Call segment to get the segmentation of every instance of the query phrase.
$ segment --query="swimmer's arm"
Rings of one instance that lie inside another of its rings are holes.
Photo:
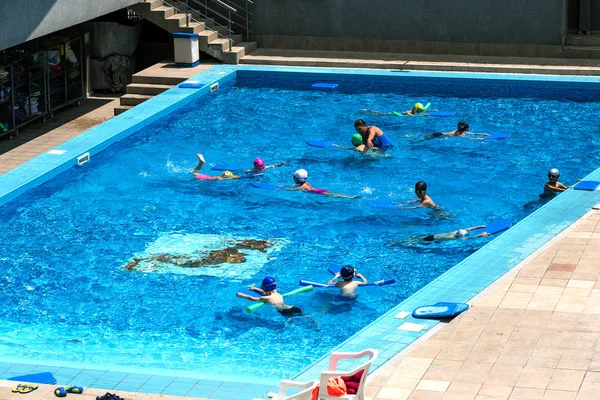
[[[333,284],[336,279],[340,276],[340,273],[339,272],[335,274],[332,279],[327,282],[327,285],[329,285]]]
[[[259,297],[256,297],[245,294],[241,292],[237,292],[236,295],[238,297],[253,301],[262,301],[264,300]],[[266,301],[265,299],[264,301]]]
[[[272,165],[267,166],[264,168],[265,170],[271,168],[277,167],[285,165],[285,162],[279,162],[281,163],[277,163]]]
[[[486,237],[491,235],[487,232],[483,232],[480,234],[475,236],[475,238],[482,237]]]
[[[559,185],[558,181],[556,186],[554,186],[550,185],[548,181],[544,186],[545,190],[545,191],[558,192],[563,192],[568,188],[564,188],[564,187],[564,185],[560,184],[563,187],[559,187]]]
[[[367,279],[362,276],[363,275],[359,273],[355,273],[355,277],[360,278],[362,282],[359,284],[366,284],[368,283]]]
[[[482,141],[485,139],[481,138],[472,138],[467,136],[461,135],[457,137],[463,138],[469,140]]]
[[[267,294],[260,288],[258,288],[254,286],[249,286],[248,289],[249,290],[253,291],[257,293],[261,296],[265,296]]]
[[[370,149],[374,147],[372,141],[375,138],[376,134],[377,133],[375,128],[373,127],[372,126],[369,130],[369,132],[367,140],[367,147]]]
[[[485,225],[479,225],[481,226],[477,226],[466,228],[467,231],[471,231],[477,229],[485,228]]]
[[[345,147],[340,145],[334,144],[331,146],[339,148],[346,150],[359,151],[361,151],[357,149],[352,147]]]

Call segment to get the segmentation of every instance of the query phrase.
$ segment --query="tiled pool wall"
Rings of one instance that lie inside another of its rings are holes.
[[[210,84],[230,81],[239,76],[267,76],[336,81],[364,79],[382,82],[414,82],[465,85],[493,85],[600,90],[600,78],[580,76],[561,76],[471,73],[395,71],[293,67],[233,66],[216,66],[188,80],[198,82],[198,89],[173,88],[57,147],[58,154],[44,154],[0,176],[0,206],[77,164],[77,157],[86,152],[93,156],[113,143],[126,137],[182,106],[210,92]],[[400,312],[412,312],[416,307],[441,301],[467,302],[582,216],[594,205],[600,202],[600,191],[591,192],[569,190],[548,203],[401,303],[337,347],[335,351],[359,351],[369,347],[379,350],[379,358],[373,363],[375,369],[399,353],[438,324],[436,320],[415,320],[410,315],[405,318],[395,318]],[[273,385],[199,379],[183,374],[176,376],[141,370],[126,372],[115,371],[111,367],[90,369],[74,367],[44,366],[0,361],[0,378],[41,371],[54,371],[61,384],[75,384],[106,389],[229,399],[247,399],[264,396],[267,392],[276,389]],[[296,379],[305,380],[318,378],[320,372],[328,368],[328,354],[297,375]],[[585,180],[600,180],[600,169],[596,169]],[[339,368],[352,368],[353,362],[341,362]]]

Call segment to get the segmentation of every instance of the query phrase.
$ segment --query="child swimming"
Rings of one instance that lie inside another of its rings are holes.
[[[346,265],[341,268],[340,272],[336,273],[332,279],[326,283],[330,285],[335,282],[335,285],[337,287],[341,290],[341,295],[347,297],[355,297],[355,291],[358,286],[368,283],[367,279],[365,278],[359,273],[350,265]],[[361,282],[354,280],[354,277],[361,279]],[[342,281],[334,282],[341,276]]]
[[[559,169],[553,168],[548,171],[548,182],[545,182],[543,194],[539,196],[543,198],[546,197],[553,197],[571,187],[572,186],[566,186],[557,181],[560,176]]]
[[[227,170],[223,172],[220,176],[214,176],[203,174],[197,173],[197,171],[201,170],[205,163],[205,159],[201,153],[198,153],[197,156],[199,160],[198,164],[191,172],[197,179],[202,180],[220,180],[239,179],[239,176],[234,175],[231,171]]]
[[[281,294],[277,292],[277,281],[273,278],[268,276],[263,279],[260,289],[254,286],[249,286],[248,289],[255,292],[260,296],[257,297],[248,295],[238,291],[235,296],[254,301],[259,301],[267,303],[274,307],[280,314],[286,317],[302,316],[303,314],[302,310],[298,307],[285,304],[284,300]]]

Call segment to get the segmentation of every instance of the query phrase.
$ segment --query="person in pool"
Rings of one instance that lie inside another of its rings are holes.
[[[253,162],[253,168],[245,171],[248,174],[260,173],[263,172],[268,169],[278,167],[285,165],[285,162],[281,162],[271,165],[265,166],[264,160],[261,158],[256,158]]]
[[[222,180],[239,179],[239,176],[234,175],[231,171],[227,170],[223,172],[220,176],[213,176],[204,174],[196,173],[201,170],[205,163],[205,159],[201,153],[198,153],[197,156],[199,160],[198,164],[191,172],[197,179],[202,180]]]
[[[425,236],[421,239],[424,241],[439,241],[457,239],[463,239],[468,238],[469,232],[476,229],[485,228],[482,224],[481,226],[469,227],[446,233]],[[489,236],[489,232],[483,232],[471,238],[475,238]]]
[[[377,148],[381,152],[386,150],[393,146],[381,129],[375,126],[369,126],[363,119],[359,119],[355,121],[354,126],[357,133],[361,135],[362,141],[367,147],[369,149]]]
[[[424,208],[422,207],[438,208],[434,202],[427,194],[427,183],[424,181],[418,181],[415,185],[415,194],[417,195],[417,199],[408,202],[413,203],[417,202],[421,203],[415,207],[405,207],[402,209],[415,208]]]
[[[354,147],[346,147],[335,144],[333,144],[334,147],[343,148],[341,149],[357,151],[363,153],[373,150],[373,151],[380,150],[376,147],[374,147],[370,149],[364,144],[363,145],[363,140],[362,136],[358,133],[357,133],[352,136],[351,141],[351,142]]]
[[[247,300],[264,302],[269,304],[275,308],[280,314],[286,317],[302,316],[303,314],[302,310],[298,307],[285,304],[284,300],[281,294],[277,292],[277,281],[273,278],[268,276],[263,279],[260,289],[254,286],[249,286],[248,289],[257,293],[260,296],[251,296],[238,291],[235,296],[247,299]]]
[[[553,168],[548,171],[548,182],[545,182],[543,194],[539,196],[543,198],[556,196],[559,193],[563,192],[572,186],[566,186],[557,181],[560,176],[559,169]]]
[[[414,116],[429,116],[429,114],[423,112],[425,112],[426,111],[424,106],[422,103],[418,102],[416,103],[415,103],[412,109],[402,112],[403,115]]]
[[[311,193],[320,194],[331,197],[348,198],[357,198],[360,196],[352,196],[348,195],[329,192],[328,190],[322,189],[317,189],[311,186],[307,181],[308,177],[308,173],[305,169],[300,169],[295,171],[293,177],[294,182],[298,185],[300,185],[290,190],[299,190],[306,191]]]
[[[336,273],[332,279],[326,283],[330,285],[335,282],[335,286],[341,290],[341,295],[347,297],[354,297],[356,288],[361,285],[368,283],[367,279],[359,273],[350,265],[346,265],[341,268],[340,272]],[[354,281],[354,277],[360,278],[362,282],[358,281]],[[340,276],[343,281],[336,281]]]
[[[476,135],[485,136],[489,136],[489,134],[483,133],[473,133],[469,132],[470,126],[466,121],[462,120],[457,123],[457,129],[449,132],[439,132],[428,135],[426,135],[424,140],[428,140],[445,136],[449,136],[460,137],[471,140],[476,140],[481,141],[485,139],[481,138],[473,138],[466,135],[468,133]]]

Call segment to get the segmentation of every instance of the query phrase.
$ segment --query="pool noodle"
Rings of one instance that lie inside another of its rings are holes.
[[[307,292],[312,290],[315,288],[312,286],[303,286],[301,287],[296,289],[282,295],[284,298],[292,295]],[[252,312],[266,304],[265,302],[259,302],[249,306],[245,309],[247,313],[252,313]]]

